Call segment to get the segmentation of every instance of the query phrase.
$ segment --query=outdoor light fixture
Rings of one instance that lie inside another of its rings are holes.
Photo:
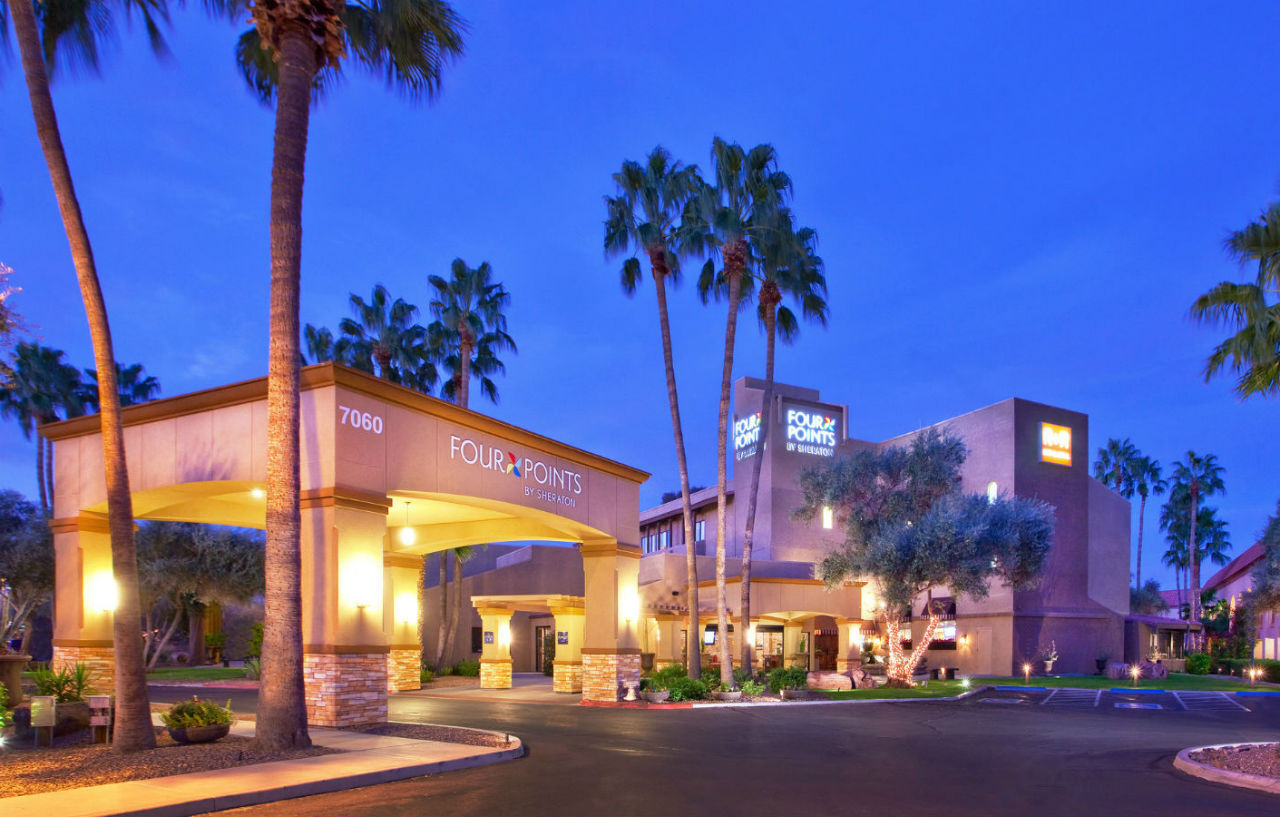
[[[394,612],[396,620],[405,625],[410,625],[417,622],[418,616],[417,598],[415,594],[409,593],[404,593],[397,596],[394,603]]]
[[[405,526],[399,531],[399,540],[402,545],[411,546],[416,543],[416,534],[413,528],[409,526],[409,507],[412,503],[406,500],[405,507]]]
[[[961,684],[963,688],[968,689],[971,684],[970,679],[966,678],[961,680]]]
[[[619,603],[619,613],[629,624],[639,618],[639,600],[637,595],[633,591],[620,598]]]
[[[1024,663],[1023,667],[1024,675],[1024,685],[1029,683],[1029,679],[1031,671],[1031,663]]]
[[[265,491],[260,488],[253,488],[250,492],[251,497],[256,500],[260,500],[265,498]]]
[[[499,644],[505,647],[509,647],[511,640],[509,623],[504,622],[499,626],[498,635]]]
[[[104,615],[114,612],[118,604],[118,588],[110,570],[105,570],[96,574],[86,586],[86,600],[88,608],[100,610]]]
[[[1133,679],[1133,684],[1136,688],[1141,672],[1141,668],[1137,665],[1135,665],[1130,668],[1130,673]]]
[[[959,641],[960,645],[964,647],[968,647],[969,643],[969,635],[966,633],[959,636]]]

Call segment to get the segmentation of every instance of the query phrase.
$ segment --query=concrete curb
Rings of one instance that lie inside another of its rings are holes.
[[[477,751],[437,760],[429,759],[428,748],[438,751],[441,742],[372,736],[343,731],[346,741],[364,740],[365,748],[354,748],[342,753],[72,789],[0,799],[0,817],[44,817],[53,813],[61,817],[181,817],[390,782],[437,773],[485,766],[521,757],[525,750],[520,738],[496,731],[468,729],[510,739],[512,746],[498,750],[469,746]],[[362,764],[372,767],[362,771],[350,770]],[[297,782],[284,782],[292,776]],[[412,747],[414,741],[425,746]]]
[[[1174,759],[1174,767],[1187,774],[1217,783],[1262,791],[1274,794],[1280,794],[1280,779],[1260,776],[1247,773],[1230,771],[1190,759],[1190,753],[1210,749],[1220,749],[1244,746],[1275,746],[1275,742],[1260,742],[1258,743],[1239,743],[1192,747],[1180,751]]]

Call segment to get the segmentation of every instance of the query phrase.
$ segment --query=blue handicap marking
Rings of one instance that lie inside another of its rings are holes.
[[[1259,697],[1280,697],[1280,691],[1254,690],[1241,690],[1233,693],[1238,696]]]
[[[1115,708],[1132,709],[1149,709],[1159,710],[1163,709],[1162,705],[1155,703],[1125,702],[1117,702],[1114,704]]]
[[[994,688],[998,691],[1046,691],[1046,687],[1042,686],[1031,686],[1009,685],[998,685]]]
[[[1112,688],[1108,691],[1113,694],[1167,694],[1167,691],[1162,689],[1142,688],[1122,688]]]

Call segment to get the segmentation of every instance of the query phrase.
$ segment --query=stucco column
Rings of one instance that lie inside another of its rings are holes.
[[[482,620],[482,652],[480,662],[480,687],[488,689],[506,689],[512,687],[512,659],[510,653],[510,621],[514,611],[500,607],[479,607],[478,611]]]
[[[386,514],[391,501],[383,496],[346,489],[304,490],[301,505],[302,529],[301,543],[305,696],[309,723],[324,726],[341,726],[385,722],[387,715],[387,657],[391,649],[384,628],[384,554],[386,535]]]
[[[585,615],[583,657],[583,694],[585,700],[616,701],[629,689],[638,688],[640,676],[639,629],[642,623],[638,584],[640,548],[609,540],[582,543],[585,591],[584,600]]]
[[[861,665],[861,622],[849,619],[837,619],[838,639],[836,666],[837,672],[845,673]]]
[[[387,658],[387,691],[394,692],[419,689],[421,685],[421,646],[418,640],[418,627],[421,615],[417,585],[423,557],[383,552],[383,612],[384,630],[389,646]]]
[[[556,637],[555,656],[553,663],[553,688],[555,692],[572,693],[581,693],[583,688],[582,651],[585,620],[585,611],[582,607],[554,606],[550,609],[554,616],[554,624]]]
[[[82,663],[88,666],[92,674],[92,688],[105,694],[114,694],[114,672],[113,617],[118,595],[113,574],[110,540],[106,517],[83,514],[77,517],[51,520],[55,557],[54,627],[52,667],[56,669]]]
[[[674,664],[684,664],[685,658],[681,650],[682,645],[681,632],[683,628],[683,619],[678,615],[664,613],[654,617],[654,641],[652,645],[655,654],[654,665],[655,671]]]
[[[805,656],[800,651],[800,644],[802,628],[799,622],[788,621],[784,623],[783,640],[783,657],[785,666],[790,667],[805,663],[799,659]]]

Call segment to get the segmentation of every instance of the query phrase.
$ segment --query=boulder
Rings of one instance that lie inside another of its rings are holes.
[[[1140,677],[1155,679],[1167,679],[1168,675],[1168,668],[1160,662],[1145,661],[1139,665]]]
[[[877,682],[873,676],[865,670],[860,668],[855,668],[849,673],[855,689],[871,689],[876,688]]]
[[[847,690],[853,688],[853,682],[850,676],[842,673],[827,671],[810,671],[807,675],[806,684],[810,689]]]
[[[1124,679],[1129,677],[1129,669],[1127,664],[1116,662],[1112,662],[1107,665],[1106,670],[1106,675],[1108,679],[1115,680]]]

